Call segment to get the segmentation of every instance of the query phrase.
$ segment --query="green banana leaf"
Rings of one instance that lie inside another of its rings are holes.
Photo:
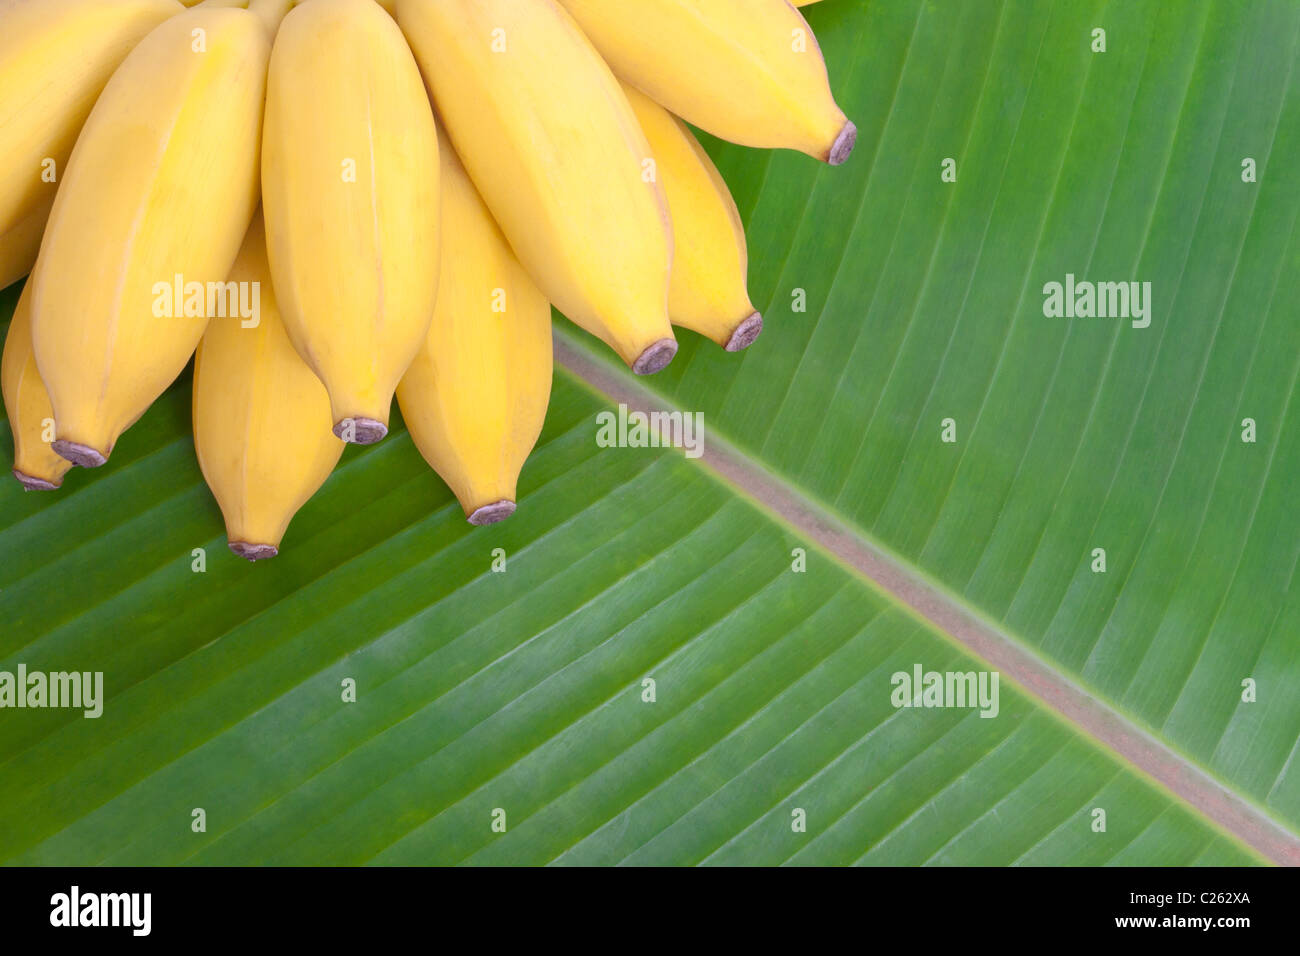
[[[599,447],[597,415],[638,393],[610,356],[565,324],[547,429],[522,478],[519,512],[502,525],[474,530],[399,425],[379,446],[354,449],[290,527],[280,558],[251,566],[226,551],[220,516],[193,461],[187,375],[120,442],[104,469],[74,471],[55,494],[0,487],[0,669],[103,671],[103,715],[52,709],[0,710],[0,861],[7,863],[1110,864],[1252,864],[1279,858],[1196,797],[1216,785],[1294,843],[1300,823],[1298,525],[1291,491],[1300,441],[1291,406],[1300,360],[1296,226],[1300,96],[1290,90],[1300,19],[1298,3],[832,0],[806,9],[827,57],[838,98],[862,130],[857,153],[844,169],[708,141],[749,225],[752,290],[768,327],[750,351],[730,356],[684,332],[677,361],[647,384],[677,408],[704,412],[706,447],[726,447],[791,501],[811,500],[905,573],[933,582],[941,604],[987,621],[1062,686],[1077,686],[1210,784],[1176,786],[1047,694],[1004,677],[997,709],[895,707],[895,673],[991,671],[962,641],[829,545],[819,528],[679,450]],[[1151,322],[1045,316],[1043,286],[1070,274],[1082,281],[1151,281]]]
[[[1300,822],[1300,588],[1295,588],[1300,526],[1294,491],[1300,455],[1296,381],[1300,368],[1300,256],[1294,231],[1300,206],[1300,88],[1295,81],[1300,3],[1250,2],[827,4],[820,19],[829,58],[840,65],[845,99],[866,130],[846,179],[787,174],[784,159],[721,153],[729,179],[740,186],[763,267],[753,272],[768,319],[767,351],[727,363],[692,344],[658,384],[775,469],[1183,751],[1294,827]],[[1069,274],[1081,280],[1151,282],[1150,327],[1118,319],[1045,317],[1043,286]],[[792,287],[808,290],[809,313],[790,313]],[[940,161],[957,159],[957,182],[940,182]],[[939,441],[945,417],[956,421],[957,443]],[[1107,51],[1092,53],[1092,29],[1106,29]],[[1095,548],[1106,549],[1107,572],[1091,571]],[[1247,677],[1259,688],[1254,704],[1241,700]]]

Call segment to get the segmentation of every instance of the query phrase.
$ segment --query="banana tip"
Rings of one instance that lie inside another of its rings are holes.
[[[724,346],[725,351],[736,352],[745,349],[755,341],[763,330],[762,318],[759,312],[755,311],[738,325]]]
[[[278,554],[278,550],[275,546],[238,541],[231,541],[228,546],[234,554],[251,562],[272,558]]]
[[[387,426],[381,422],[368,418],[346,418],[339,421],[333,428],[333,433],[343,441],[357,444],[366,445],[374,444],[384,438],[388,432]]]
[[[677,342],[671,338],[666,338],[657,341],[645,349],[632,364],[631,368],[634,373],[640,375],[645,375],[657,373],[669,364],[677,352],[678,348]]]
[[[61,485],[61,481],[54,482],[27,474],[14,467],[13,472],[14,477],[22,484],[27,491],[44,490],[57,490]]]
[[[857,128],[851,121],[847,121],[831,147],[826,161],[832,166],[838,166],[846,162],[855,147],[857,138]]]
[[[516,510],[516,502],[509,500],[501,500],[483,506],[477,509],[468,516],[469,523],[476,526],[490,525],[504,520],[512,515]]]
[[[107,460],[107,456],[86,445],[65,440],[56,440],[50,444],[53,451],[73,464],[82,467],[98,467],[104,465]]]

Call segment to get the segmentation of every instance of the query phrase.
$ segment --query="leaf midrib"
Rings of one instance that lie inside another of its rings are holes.
[[[1300,837],[1256,802],[1221,779],[1136,719],[1066,672],[885,545],[756,460],[711,426],[696,464],[739,493],[772,519],[790,528],[890,602],[966,652],[988,664],[1066,726],[1097,743],[1107,754],[1151,781],[1178,802],[1235,840],[1275,863],[1300,866]],[[606,402],[625,404],[630,411],[682,412],[660,392],[635,380],[568,329],[557,327],[554,339],[555,360],[572,378]]]

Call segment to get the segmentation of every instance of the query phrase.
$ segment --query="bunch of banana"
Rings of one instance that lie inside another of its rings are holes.
[[[763,322],[747,291],[747,249],[740,215],[720,174],[686,123],[745,146],[795,149],[837,166],[852,150],[857,132],[834,101],[817,42],[796,7],[816,0],[39,0],[0,0],[0,288],[31,272],[6,335],[0,379],[14,443],[14,473],[27,489],[57,489],[71,465],[102,466],[120,436],[194,360],[193,421],[196,457],[224,515],[231,550],[250,561],[275,555],[293,515],[329,477],[346,443],[370,444],[386,436],[394,395],[416,446],[457,497],[471,524],[498,522],[515,511],[519,473],[541,430],[552,380],[551,305],[606,343],[639,375],[662,370],[678,351],[673,326],[692,330],[735,352],[754,343]]]

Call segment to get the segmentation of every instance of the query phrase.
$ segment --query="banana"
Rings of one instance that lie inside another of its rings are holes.
[[[685,120],[724,139],[751,147],[796,149],[836,166],[846,161],[858,134],[833,99],[820,49],[802,15],[785,0],[631,0],[616,3],[609,0],[560,0],[618,75]]]
[[[708,336],[730,352],[747,348],[762,332],[762,319],[749,298],[746,286],[748,256],[743,224],[729,189],[706,152],[683,123],[639,91],[625,86],[626,94],[648,140],[666,194],[673,227],[675,254],[669,293],[669,314],[673,323]]]
[[[577,324],[608,342],[639,375],[658,371],[671,360],[677,349],[666,310],[672,234],[660,185],[643,175],[651,150],[615,78],[570,17],[552,0],[398,0],[398,19],[421,66],[450,139],[482,197],[519,258],[548,299]]]
[[[40,200],[37,206],[10,229],[0,234],[0,290],[5,288],[28,274],[35,262],[54,196],[52,191],[48,196]]]
[[[517,477],[541,430],[549,400],[552,372],[550,306],[516,258],[449,143],[440,142],[443,198],[441,280],[434,317],[427,339],[399,385],[397,395],[404,420],[420,453],[455,493],[471,524],[484,525],[503,520],[515,511]]]
[[[0,367],[0,382],[5,409],[15,444],[13,474],[29,490],[51,490],[59,487],[72,464],[51,450],[53,414],[49,398],[37,370],[32,344],[30,299],[31,289],[30,283],[21,293],[6,336]]]
[[[287,335],[273,294],[262,217],[254,219],[229,279],[260,290],[257,323],[248,328],[239,316],[211,320],[195,356],[193,391],[193,434],[200,468],[223,513],[230,550],[251,561],[275,556],[290,519],[327,479],[340,458],[344,445],[332,435],[329,397],[319,380],[300,358]]]
[[[335,435],[366,445],[386,435],[391,403],[398,382],[427,335],[436,297],[439,235],[438,149],[432,110],[416,64],[396,23],[372,0],[308,0],[285,17],[271,58],[262,168],[265,219],[271,266],[286,327],[299,353],[323,381],[331,397]]]
[[[177,0],[119,0],[110,4],[99,0],[0,0],[0,143],[5,144],[0,152],[0,288],[30,272],[53,197],[79,132],[106,82],[131,49],[154,27],[183,9]]]
[[[164,21],[137,46],[110,80],[81,133],[57,194],[33,276],[33,331],[37,364],[52,401],[57,433],[54,450],[77,465],[103,465],[118,437],[182,371],[208,324],[207,312],[240,247],[258,200],[257,160],[270,38],[261,18],[247,10],[199,7]]]

